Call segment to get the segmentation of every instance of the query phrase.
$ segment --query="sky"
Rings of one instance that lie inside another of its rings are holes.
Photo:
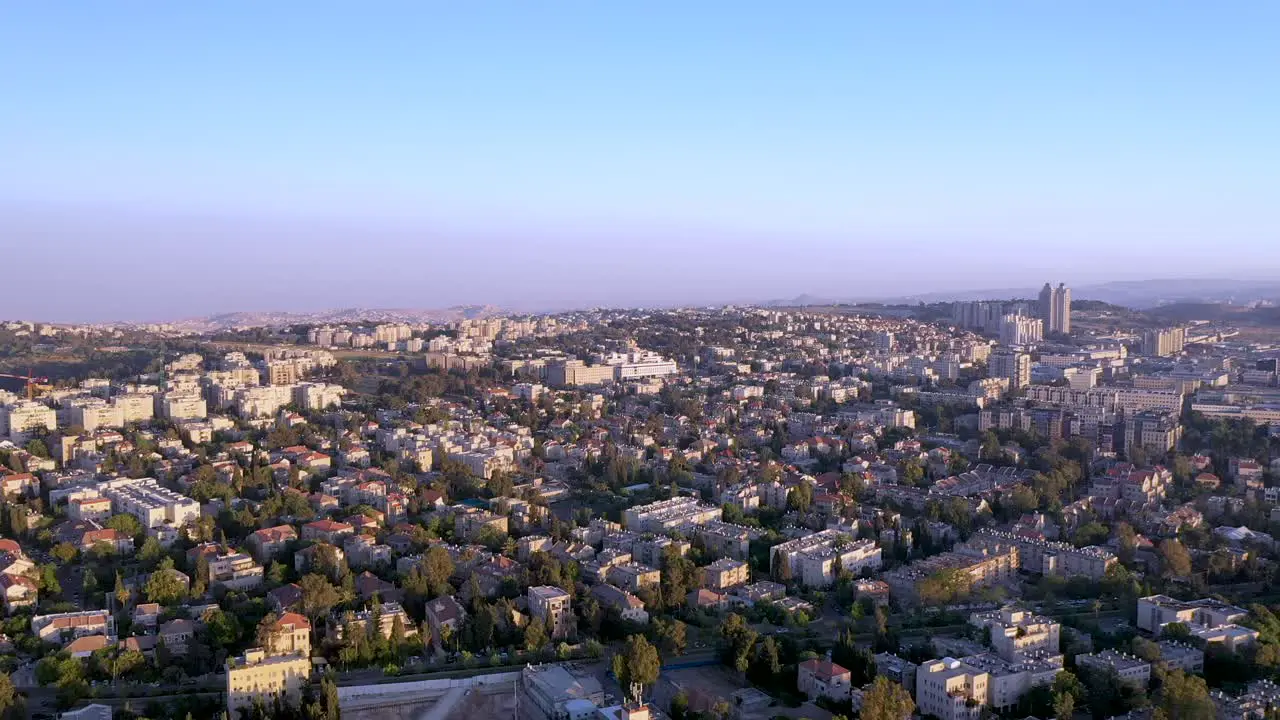
[[[65,321],[169,319],[231,311],[492,304],[521,309],[759,301],[800,295],[852,297],[1168,277],[1266,277],[1280,270],[1280,3],[1155,0],[824,2],[513,1],[118,3],[40,3],[0,0],[0,268],[0,316]]]

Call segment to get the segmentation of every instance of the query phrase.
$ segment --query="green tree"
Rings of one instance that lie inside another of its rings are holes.
[[[113,516],[107,520],[105,527],[114,529],[121,534],[130,538],[134,538],[141,534],[143,530],[140,522],[132,515],[122,513]]]
[[[148,601],[165,605],[172,605],[182,600],[186,590],[177,573],[173,568],[173,560],[166,557],[160,564],[159,568],[151,574],[144,588]]]
[[[53,557],[63,564],[67,564],[73,561],[77,556],[79,551],[75,546],[70,543],[64,542],[58,544],[52,549],[51,553]]]
[[[117,601],[122,608],[126,607],[131,599],[131,593],[126,587],[120,574],[116,572],[115,585],[114,593]]]
[[[1209,696],[1205,680],[1201,677],[1186,674],[1180,671],[1166,673],[1158,695],[1158,707],[1163,710],[1167,717],[1179,720],[1216,720],[1216,708]]]
[[[1161,541],[1158,548],[1161,564],[1161,575],[1167,578],[1184,578],[1189,576],[1191,572],[1191,559],[1187,550],[1178,540],[1169,538]]]
[[[878,676],[865,694],[860,715],[861,720],[906,720],[915,712],[915,704],[903,686],[893,682],[882,676]]]
[[[303,614],[316,621],[341,601],[341,597],[336,587],[323,575],[316,573],[311,573],[302,577],[298,583],[302,597],[302,608]]]
[[[7,717],[10,711],[14,710],[19,700],[14,686],[8,673],[0,672],[0,717]]]
[[[148,536],[144,541],[138,553],[138,557],[142,564],[149,569],[156,567],[164,553],[163,549],[157,538]]]
[[[657,650],[640,634],[628,636],[624,647],[613,657],[612,668],[619,685],[630,699],[636,702],[642,702],[645,687],[649,686],[657,681],[660,670],[660,660]]]
[[[37,438],[31,440],[26,444],[24,449],[29,453],[37,457],[47,459],[51,457],[47,446],[42,440]]]
[[[788,507],[802,514],[807,513],[812,504],[813,498],[813,488],[808,482],[802,482],[788,492],[787,499]]]
[[[1075,706],[1075,699],[1071,694],[1065,694],[1054,695],[1053,708],[1055,720],[1069,720],[1073,717]]]

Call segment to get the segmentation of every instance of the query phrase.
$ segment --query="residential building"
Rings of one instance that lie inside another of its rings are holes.
[[[597,584],[591,588],[591,595],[599,602],[601,606],[618,612],[622,620],[646,625],[649,621],[649,615],[642,600],[633,594],[607,584]]]
[[[1071,334],[1071,290],[1062,283],[1056,288],[1046,283],[1039,296],[1038,311],[1046,332],[1057,334]]]
[[[570,595],[562,589],[554,586],[535,586],[529,588],[527,593],[530,613],[533,619],[548,624],[552,631],[551,636],[553,640],[564,639],[572,635],[575,621],[571,608]]]
[[[660,571],[652,567],[634,562],[612,566],[607,573],[607,582],[630,592],[637,592],[646,587],[659,585],[661,578]]]
[[[453,596],[446,595],[435,599],[426,604],[426,615],[432,641],[437,651],[442,650],[445,646],[443,641],[446,636],[451,636],[458,631],[467,616],[465,609]]]
[[[1180,670],[1189,674],[1201,675],[1204,669],[1205,653],[1200,648],[1170,640],[1159,640],[1160,654],[1159,664],[1169,670]]]
[[[1155,595],[1139,598],[1137,605],[1137,627],[1158,636],[1165,626],[1174,623],[1181,623],[1189,627],[1198,626],[1208,628],[1214,628],[1238,623],[1249,617],[1246,610],[1209,598],[1193,601],[1180,601],[1165,595]]]
[[[145,529],[166,525],[179,528],[195,523],[200,515],[200,505],[196,500],[163,487],[155,479],[146,478],[122,484],[112,484],[101,492],[111,501],[116,514],[128,514],[136,517]]]
[[[111,614],[104,610],[92,610],[33,616],[31,622],[32,632],[42,641],[63,644],[72,639],[92,635],[115,636],[115,626]]]
[[[1076,663],[1077,667],[1095,669],[1105,671],[1114,671],[1122,682],[1138,689],[1145,689],[1149,683],[1151,674],[1151,664],[1129,654],[1112,650],[1105,650],[1098,653],[1076,655]]]
[[[566,708],[571,704],[580,706],[579,700],[588,701],[594,708],[604,704],[604,690],[599,680],[592,673],[571,673],[570,666],[559,664],[542,664],[538,665],[526,665],[521,672],[519,684],[524,696],[544,720],[577,720]],[[580,717],[590,718],[589,714]]]
[[[1114,553],[1104,548],[1093,546],[1078,548],[1067,543],[1057,542],[1023,534],[982,528],[970,538],[969,545],[994,549],[1011,546],[1017,548],[1020,569],[1027,572],[1063,577],[1084,576],[1096,582],[1104,577],[1108,568],[1117,563],[1118,559]]]
[[[977,720],[982,715],[982,708],[987,705],[989,676],[986,671],[969,666],[957,659],[948,657],[921,665],[916,674],[916,705],[921,715],[932,715],[942,720]]]
[[[851,671],[839,665],[823,659],[810,659],[798,664],[797,685],[799,691],[808,697],[811,702],[823,697],[840,703],[849,699],[851,690]]]
[[[722,507],[702,504],[699,500],[689,497],[678,497],[627,509],[624,514],[624,524],[627,529],[634,532],[661,532],[691,527],[715,520],[720,520],[722,513]]]
[[[300,655],[309,658],[311,651],[311,624],[304,616],[293,612],[287,612],[279,616],[272,627],[271,632],[264,649],[267,655],[275,656],[282,655]]]
[[[1057,654],[1059,649],[1061,625],[1052,619],[1009,606],[999,610],[977,613],[970,616],[969,624],[988,630],[992,647],[1003,660],[1014,662],[1027,653],[1038,652]]]
[[[1044,322],[1039,319],[1016,315],[1006,315],[1001,318],[999,329],[1001,343],[1011,346],[1020,346],[1037,344],[1043,340],[1044,328]]]
[[[1170,356],[1182,354],[1186,341],[1186,333],[1185,328],[1179,327],[1170,328],[1149,330],[1143,334],[1142,343],[1143,354],[1150,356]]]
[[[308,683],[311,670],[310,658],[303,655],[286,655],[270,656],[261,648],[247,649],[243,656],[228,661],[226,667],[226,690],[227,712],[234,717],[241,708],[252,707],[257,700],[269,706],[276,696],[295,705],[299,702],[304,688]]]
[[[1131,453],[1135,448],[1157,455],[1162,455],[1175,449],[1182,438],[1183,427],[1175,413],[1155,411],[1131,413],[1124,421],[1124,445],[1126,453]]]
[[[991,354],[988,363],[990,377],[1007,379],[1011,389],[1016,390],[1029,387],[1031,379],[1031,359],[1029,354],[1016,351],[1002,351]]]
[[[738,586],[748,584],[750,577],[750,568],[748,563],[728,558],[722,558],[701,569],[702,575],[702,585],[709,589],[722,592]]]
[[[250,535],[248,542],[254,551],[256,558],[265,563],[286,550],[290,543],[298,539],[297,533],[291,525],[282,525],[258,530]]]
[[[220,554],[209,558],[208,567],[211,586],[244,591],[259,587],[264,579],[264,568],[249,555],[242,553]]]

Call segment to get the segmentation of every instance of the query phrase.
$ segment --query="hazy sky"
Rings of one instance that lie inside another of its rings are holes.
[[[0,262],[0,316],[66,320],[169,318],[236,310],[501,304],[524,308],[756,300],[811,294],[845,296],[1195,275],[1266,275],[1280,268],[1280,3],[1143,0],[868,2],[637,1],[191,2],[64,3],[0,0]]]

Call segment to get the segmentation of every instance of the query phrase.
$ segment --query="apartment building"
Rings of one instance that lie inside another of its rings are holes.
[[[236,411],[242,418],[265,418],[274,416],[279,410],[293,401],[293,385],[266,385],[265,386],[247,387],[236,389],[232,396]]]
[[[272,626],[271,631],[264,650],[270,656],[293,655],[310,656],[311,648],[311,624],[305,617],[297,613],[288,612],[281,615]]]
[[[748,563],[728,558],[722,558],[701,569],[702,570],[702,586],[706,588],[720,592],[748,583],[750,578],[750,568]]]
[[[128,393],[111,397],[111,403],[121,411],[124,424],[150,421],[155,415],[155,401],[153,395],[141,393]]]
[[[1010,389],[1017,390],[1026,388],[1030,385],[1031,373],[1031,359],[1029,354],[1015,351],[1003,351],[990,354],[988,363],[989,375],[993,378],[1001,378],[1009,380]]]
[[[208,415],[206,402],[198,393],[170,392],[156,398],[159,405],[159,413],[162,417],[173,421],[205,419]]]
[[[1162,455],[1175,449],[1182,438],[1184,429],[1177,415],[1169,412],[1147,411],[1130,414],[1124,421],[1124,445],[1126,452],[1138,449],[1158,455]]]
[[[1186,329],[1181,327],[1147,330],[1142,336],[1142,353],[1149,356],[1165,357],[1182,354],[1186,343]]]
[[[1097,582],[1105,576],[1107,569],[1118,562],[1117,555],[1105,548],[1094,546],[1078,548],[1067,543],[1049,541],[1020,534],[997,530],[983,529],[973,535],[968,544],[995,550],[1010,546],[1018,548],[1019,569],[1028,572],[1062,577],[1083,576]]]
[[[882,564],[882,551],[871,538],[814,548],[798,553],[797,558],[798,563],[792,570],[806,587],[829,587],[834,584],[841,572],[848,572],[856,576],[865,569],[878,570]]]
[[[228,553],[210,557],[208,565],[211,586],[244,591],[258,588],[264,581],[264,568],[249,555],[242,553]]]
[[[942,720],[976,720],[981,717],[983,708],[987,705],[989,674],[984,670],[969,666],[957,659],[950,657],[920,665],[916,675],[916,705],[921,715],[932,715]]]
[[[91,497],[79,498],[72,498],[68,503],[68,517],[73,520],[79,520],[99,522],[104,522],[112,516],[112,502],[106,497]]]
[[[624,525],[628,530],[636,532],[662,532],[690,527],[721,519],[722,507],[707,505],[692,497],[677,497],[627,509],[624,515]]]
[[[999,329],[999,335],[1002,344],[1013,346],[1031,345],[1042,342],[1044,333],[1044,322],[1039,319],[1016,315],[1006,315],[1001,318]]]
[[[341,405],[342,399],[346,392],[345,388],[339,385],[305,382],[293,387],[293,402],[305,410],[322,410]]]
[[[760,531],[755,529],[723,522],[716,520],[710,520],[698,526],[696,533],[706,549],[714,555],[734,559],[744,559],[749,556],[750,540],[760,537]],[[758,497],[753,492],[752,497],[758,501]]]
[[[1057,654],[1059,649],[1061,625],[1052,619],[1009,606],[998,610],[972,614],[969,620],[970,624],[988,631],[992,647],[1003,660],[1014,662],[1026,654],[1036,652]]]
[[[1037,687],[1049,686],[1063,669],[1063,656],[1056,653],[1032,652],[1010,661],[990,653],[968,656],[961,659],[963,665],[987,674],[985,705],[1000,712],[1012,711],[1027,693]]]
[[[25,439],[29,434],[39,431],[54,431],[57,427],[57,413],[51,408],[39,403],[22,400],[0,406],[0,435],[7,435],[16,442]]]
[[[1151,665],[1135,656],[1112,650],[1104,650],[1098,653],[1076,655],[1075,662],[1078,667],[1099,670],[1105,672],[1114,671],[1119,678],[1121,682],[1138,689],[1145,689],[1149,683],[1151,674]]]
[[[269,707],[274,699],[278,697],[292,704],[300,702],[304,687],[308,684],[311,668],[311,659],[304,655],[287,655],[269,656],[263,648],[254,648],[245,651],[243,656],[228,660],[226,667],[226,690],[227,712],[234,717],[240,709],[252,707],[259,700]]]
[[[1202,649],[1186,644],[1170,640],[1159,640],[1160,656],[1158,663],[1167,670],[1180,670],[1186,673],[1199,675],[1203,673],[1204,667],[1205,654]]]
[[[344,537],[354,535],[356,529],[351,524],[327,519],[309,522],[302,526],[301,539],[307,541],[324,542],[335,545],[341,544]]]
[[[575,619],[572,612],[570,595],[562,589],[554,586],[535,586],[529,588],[527,593],[530,613],[534,620],[548,624],[552,630],[551,637],[555,640],[565,639],[573,633]]]
[[[508,520],[506,516],[470,508],[465,511],[460,511],[454,515],[455,536],[470,541],[475,541],[486,528],[505,535],[508,531]]]
[[[612,566],[607,573],[607,582],[630,592],[637,592],[646,587],[659,585],[661,578],[660,571],[652,567],[634,562]]]
[[[102,495],[111,501],[114,511],[118,514],[128,514],[136,517],[145,529],[166,525],[176,528],[180,528],[196,522],[200,515],[200,506],[196,500],[163,487],[154,479],[146,478],[103,488]]]
[[[944,570],[957,570],[963,572],[970,589],[984,587],[1014,580],[1019,566],[1018,551],[1014,546],[985,547],[969,545],[959,545],[951,551],[927,558],[893,570],[884,574],[883,578],[890,586],[892,595],[904,604],[917,603],[919,584],[931,575]]]
[[[849,540],[849,535],[834,529],[828,529],[778,544],[772,548],[770,559],[770,574],[776,577],[783,575],[793,577],[797,576],[798,570],[799,556],[803,553],[810,551],[834,547]]]

